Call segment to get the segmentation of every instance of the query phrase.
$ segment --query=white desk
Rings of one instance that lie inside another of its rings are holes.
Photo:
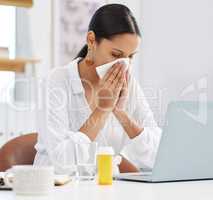
[[[60,187],[56,187],[52,195],[48,197],[32,197],[26,196],[18,197],[14,195],[12,191],[0,191],[0,200],[63,200],[134,200],[138,199],[143,200],[213,200],[213,181],[182,182],[170,183],[159,183],[155,184],[145,183],[130,182],[118,181],[114,181],[113,186],[100,186],[93,183],[93,184],[86,182],[81,183],[78,185],[72,185],[72,183]]]

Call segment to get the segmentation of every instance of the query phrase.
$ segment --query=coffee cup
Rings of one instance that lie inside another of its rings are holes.
[[[5,177],[4,177],[6,185],[13,188],[13,190],[16,194],[21,195],[41,195],[50,194],[54,187],[54,168],[51,166],[43,166],[23,165],[16,165],[6,171]],[[12,176],[12,182],[11,179],[11,174]]]

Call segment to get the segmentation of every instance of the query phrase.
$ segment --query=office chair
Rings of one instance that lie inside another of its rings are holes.
[[[34,158],[35,158],[36,150],[34,147],[37,141],[37,133],[30,133],[32,134],[28,134],[16,137],[9,141],[0,148],[0,171],[5,171],[10,168],[14,165],[28,165],[33,164]]]

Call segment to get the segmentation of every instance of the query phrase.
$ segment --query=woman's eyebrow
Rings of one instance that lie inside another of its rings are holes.
[[[123,54],[124,52],[123,51],[119,49],[114,48],[112,49],[118,51]]]
[[[124,55],[124,52],[123,51],[119,49],[114,48],[112,49],[120,52],[120,53]],[[129,55],[132,56],[137,53],[139,52],[137,51],[136,51],[131,54]]]

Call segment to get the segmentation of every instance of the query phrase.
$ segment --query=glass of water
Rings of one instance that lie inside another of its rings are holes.
[[[69,176],[69,178],[73,181],[71,182],[76,182],[78,178],[77,165],[75,150],[75,145],[70,145],[67,149],[67,146],[65,145],[63,146],[61,146],[61,151],[65,153],[62,153],[56,160],[55,158],[55,154],[51,154],[51,151],[50,154],[51,160],[53,165],[55,169],[55,174],[58,175],[65,175]],[[73,152],[72,154],[68,152]]]
[[[75,147],[76,153],[77,166],[78,180],[94,180],[96,176],[97,169],[96,168],[96,163],[97,147],[97,143],[95,142],[91,142],[93,143],[76,143]]]

